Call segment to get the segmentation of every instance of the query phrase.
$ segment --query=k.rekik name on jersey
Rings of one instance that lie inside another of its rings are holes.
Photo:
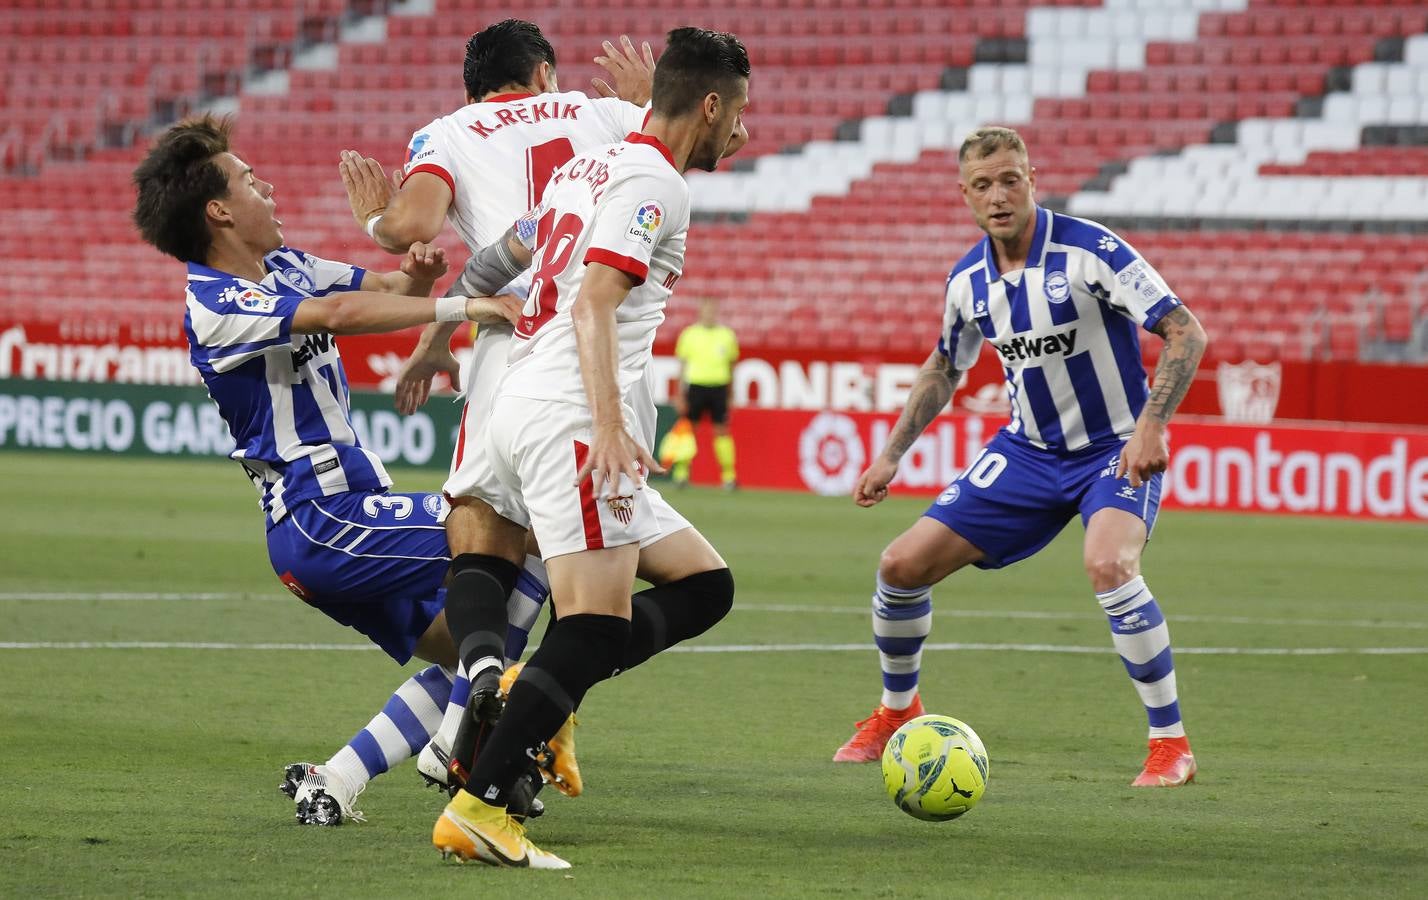
[[[1005,360],[1028,360],[1056,354],[1071,355],[1074,351],[1076,341],[1077,329],[1073,328],[1069,332],[1053,334],[1039,338],[1018,337],[1006,343],[995,345]]]
[[[505,127],[523,124],[534,124],[543,120],[568,119],[577,120],[581,107],[577,104],[550,101],[533,103],[528,106],[516,106],[496,110],[494,115],[496,122],[492,125],[478,119],[467,127],[484,139]]]

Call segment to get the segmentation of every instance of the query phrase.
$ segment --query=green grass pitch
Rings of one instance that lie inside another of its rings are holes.
[[[933,643],[1020,645],[1022,649],[931,649],[923,657],[923,694],[929,710],[963,718],[981,733],[993,763],[986,799],[971,814],[949,824],[920,823],[893,808],[875,766],[834,766],[830,754],[878,700],[878,669],[868,630],[867,601],[879,549],[924,507],[908,498],[864,512],[845,500],[754,492],[673,494],[675,502],[728,557],[740,585],[736,612],[695,645],[724,652],[669,653],[592,691],[577,735],[587,794],[574,802],[547,792],[548,815],[532,825],[535,840],[573,861],[569,873],[501,871],[441,862],[428,843],[439,796],[421,788],[411,762],[375,781],[359,801],[370,822],[335,829],[299,828],[276,786],[284,763],[325,759],[379,708],[404,675],[381,653],[331,650],[20,648],[16,644],[120,641],[360,644],[362,639],[287,597],[267,566],[255,499],[243,476],[231,464],[6,454],[0,533],[0,685],[0,896],[513,897],[1420,896],[1428,880],[1428,654],[1347,652],[1428,646],[1428,529],[1403,525],[1165,513],[1146,558],[1146,573],[1172,624],[1183,709],[1202,772],[1188,789],[1138,792],[1127,787],[1144,754],[1144,716],[1080,569],[1077,524],[1038,557],[1000,573],[964,572],[937,589]],[[434,489],[435,472],[396,472],[400,488]],[[739,650],[772,643],[830,649]],[[102,595],[177,594],[164,600]]]

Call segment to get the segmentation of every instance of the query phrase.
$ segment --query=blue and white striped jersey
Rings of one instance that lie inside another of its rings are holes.
[[[1043,450],[1074,451],[1093,444],[1128,439],[1149,394],[1136,326],[1150,330],[1168,311],[1182,304],[1158,274],[1127,242],[1100,224],[1036,208],[1035,230],[1025,270],[1004,276],[999,272],[989,236],[977,244],[953,269],[947,281],[945,317],[938,348],[962,372],[975,364],[983,339],[1000,355],[1011,398],[1011,420],[1004,430]]]
[[[284,246],[263,259],[268,274],[258,284],[193,262],[188,267],[185,325],[192,361],[237,443],[231,457],[240,462],[258,490],[269,529],[303,500],[350,491],[379,490],[392,484],[379,458],[361,446],[351,422],[348,384],[334,337],[329,334],[291,334],[292,319],[302,300],[360,288],[363,269],[321,259]]]

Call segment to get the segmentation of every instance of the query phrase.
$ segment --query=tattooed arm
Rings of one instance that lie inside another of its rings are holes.
[[[1153,326],[1153,331],[1165,341],[1153,380],[1149,397],[1140,415],[1133,435],[1122,450],[1116,477],[1128,476],[1132,487],[1137,488],[1152,475],[1164,471],[1168,464],[1169,452],[1164,430],[1174,412],[1189,390],[1207,343],[1207,337],[1197,318],[1182,306],[1172,310]]]
[[[888,483],[895,477],[899,461],[928,425],[947,405],[951,399],[961,374],[941,352],[933,351],[919,371],[906,404],[882,452],[861,475],[854,491],[854,500],[860,506],[871,507],[888,496]]]

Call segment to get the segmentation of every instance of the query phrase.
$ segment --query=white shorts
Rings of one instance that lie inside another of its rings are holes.
[[[449,501],[465,497],[473,497],[486,501],[497,513],[515,521],[512,511],[523,516],[518,497],[509,496],[495,477],[487,460],[485,434],[488,429],[498,384],[507,367],[509,346],[513,338],[513,328],[493,325],[483,325],[478,330],[470,357],[462,372],[462,382],[465,389],[465,404],[448,477],[441,490]]]
[[[577,486],[575,479],[592,439],[590,410],[573,403],[499,396],[486,423],[486,467],[494,483],[478,485],[478,496],[495,495],[503,504],[519,498],[505,509],[493,504],[498,513],[531,529],[545,559],[582,551],[617,547],[637,542],[643,548],[691,525],[649,484],[622,496],[597,497],[589,476]],[[634,423],[636,417],[627,409],[626,423]],[[634,437],[643,444],[642,434]]]

